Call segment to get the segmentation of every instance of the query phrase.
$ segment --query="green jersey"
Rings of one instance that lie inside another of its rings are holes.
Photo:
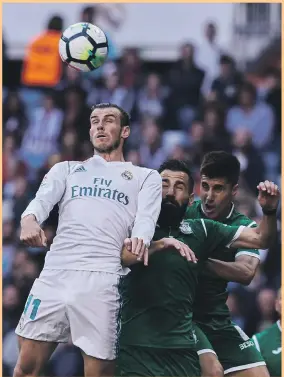
[[[204,269],[199,279],[193,311],[194,313],[194,320],[198,323],[209,325],[213,328],[219,328],[230,321],[230,314],[226,302],[228,297],[227,288],[228,281],[218,277],[206,269]],[[227,250],[220,244],[211,256],[213,258],[228,262],[233,262],[235,258],[241,255],[249,255],[259,258],[259,250],[241,250],[233,249]],[[222,223],[231,226],[238,226],[257,227],[256,223],[235,210],[233,203],[232,208],[229,214]],[[201,201],[196,201],[187,209],[186,216],[187,219],[207,219],[202,209]]]
[[[192,333],[192,312],[199,272],[202,270],[205,261],[216,247],[224,248],[237,239],[243,228],[237,226],[229,227],[217,222],[203,220],[188,220],[182,223],[181,228],[174,230],[156,229],[154,241],[166,237],[173,237],[187,244],[195,253],[198,260],[196,264],[188,261],[175,249],[166,249],[155,253],[151,256],[147,268],[142,264],[137,264],[132,267],[130,273],[124,278],[122,292],[123,301],[120,340],[120,346],[140,346],[160,348],[190,348],[195,347],[195,340]]]
[[[252,339],[254,342],[256,347],[261,354],[265,361],[269,372],[270,376],[276,377],[281,376],[281,355],[282,351],[281,340],[281,333],[282,333],[280,321],[277,321],[276,323],[263,331],[263,332],[253,335]]]

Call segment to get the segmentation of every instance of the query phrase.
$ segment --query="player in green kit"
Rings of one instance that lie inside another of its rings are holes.
[[[161,209],[154,238],[149,249],[149,265],[144,267],[131,252],[124,249],[122,253],[122,262],[126,265],[131,266],[131,272],[127,275],[122,284],[124,300],[121,319],[120,346],[117,362],[116,376],[196,376],[200,375],[198,356],[196,352],[196,341],[192,328],[192,314],[198,277],[207,259],[216,248],[223,248],[238,247],[255,248],[267,246],[271,234],[276,226],[276,216],[270,215],[264,215],[260,225],[254,229],[241,226],[226,226],[220,223],[209,220],[189,220],[182,222],[188,205],[193,200],[193,182],[190,172],[185,164],[176,160],[171,160],[163,164],[159,170],[162,177],[163,187],[163,197]],[[259,202],[263,209],[264,213],[269,213],[277,207],[279,199],[279,190],[273,183],[259,183]],[[183,255],[189,255],[189,260],[193,260],[188,248],[196,254],[197,263],[189,262]]]
[[[270,376],[275,377],[281,377],[281,359],[282,351],[281,338],[282,332],[281,325],[281,290],[279,289],[275,305],[276,310],[279,314],[280,318],[275,324],[266,329],[260,333],[253,335],[252,339],[254,342],[258,350],[262,355],[266,363]]]
[[[226,303],[228,297],[227,288],[228,281],[233,281],[248,285],[253,278],[259,263],[259,253],[257,249],[252,250],[232,248],[226,253],[224,247],[219,247],[207,262],[198,284],[193,312],[194,327],[195,333],[198,339],[197,346],[202,372],[202,376],[223,376],[223,373],[232,375],[254,377],[252,376],[265,377],[269,375],[263,359],[247,335],[231,321],[229,310]],[[204,156],[201,166],[200,201],[195,201],[187,210],[186,219],[193,219],[201,218],[214,220],[230,226],[238,226],[242,225],[253,228],[257,226],[257,224],[236,210],[232,201],[237,192],[240,172],[240,163],[236,157],[225,152],[211,152]]]

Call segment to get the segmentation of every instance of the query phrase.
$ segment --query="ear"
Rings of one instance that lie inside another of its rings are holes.
[[[128,126],[124,126],[122,129],[121,134],[121,138],[126,139],[129,137],[130,133],[130,127]]]
[[[193,204],[194,200],[194,193],[191,193],[189,197],[188,206],[191,206]]]
[[[232,191],[232,195],[233,197],[236,196],[238,189],[239,185],[237,184],[233,186]]]

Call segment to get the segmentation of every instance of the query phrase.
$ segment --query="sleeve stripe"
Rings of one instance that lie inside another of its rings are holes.
[[[248,225],[246,226],[250,228],[251,227],[255,225],[256,225],[258,224],[254,221]]]
[[[255,335],[253,335],[252,338],[258,351],[261,352],[260,348],[259,343]]]
[[[146,177],[143,182],[140,188],[140,192],[142,189],[144,184],[150,175],[150,173],[151,175],[154,170],[151,170]]]
[[[260,256],[261,255],[257,254],[247,251],[242,251],[238,252],[235,256],[235,258],[236,258],[242,255],[246,255],[254,257],[260,260]]]
[[[201,218],[201,222],[203,226],[205,233],[205,234],[207,238],[207,231],[205,223],[203,218],[202,220]]]
[[[228,243],[226,247],[229,248],[231,247],[232,243],[238,239],[243,230],[244,230],[245,226],[240,226],[234,236],[232,240]]]

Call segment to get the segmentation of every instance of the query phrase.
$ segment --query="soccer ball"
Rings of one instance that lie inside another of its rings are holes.
[[[101,66],[107,58],[108,50],[108,42],[105,33],[98,27],[89,23],[76,23],[76,24],[69,26],[62,34],[59,44],[59,53],[62,60],[74,69],[85,72],[93,71]]]

